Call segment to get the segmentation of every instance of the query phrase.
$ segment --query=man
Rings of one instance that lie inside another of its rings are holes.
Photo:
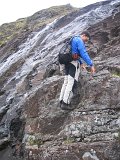
[[[78,79],[80,71],[80,66],[82,66],[85,70],[85,67],[80,58],[81,58],[89,65],[91,69],[91,73],[93,73],[94,75],[95,69],[93,63],[88,54],[86,50],[85,45],[84,43],[90,40],[90,34],[88,32],[84,31],[80,36],[75,36],[72,40],[71,45],[72,49],[72,53],[73,61],[66,65],[65,66],[65,73],[64,82],[61,90],[60,97],[60,105],[61,109],[66,110],[71,110],[73,109],[70,104],[70,101],[73,95],[73,93],[74,87],[76,82],[78,82]]]

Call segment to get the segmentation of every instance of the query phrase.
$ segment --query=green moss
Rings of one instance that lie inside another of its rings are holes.
[[[38,145],[38,147],[43,144],[45,143],[40,139],[35,138],[37,137],[31,136],[30,136],[28,141],[31,146],[34,145]]]
[[[32,136],[28,138],[30,139],[28,141],[30,145],[35,145],[35,140]]]
[[[70,144],[76,141],[75,140],[75,139],[71,137],[68,138],[64,140],[64,144]]]
[[[116,77],[120,78],[120,73],[118,72],[114,72],[113,74],[112,72],[112,77]]]
[[[25,26],[26,24],[26,19],[22,19],[20,20],[15,21],[17,22],[13,22],[6,24],[2,24],[4,25],[0,26],[0,46],[4,45],[10,40],[14,37],[14,35],[18,34]]]
[[[55,19],[72,12],[77,10],[78,9],[71,7],[73,6],[68,5],[65,5],[61,6],[57,6],[51,7],[47,9],[42,10],[36,13],[31,16],[26,18],[22,18],[14,22],[4,24],[0,26],[0,47],[4,45],[15,36],[16,37],[15,35],[19,35],[20,32],[28,30],[33,31],[37,30],[41,27],[47,25],[49,23],[50,23],[55,20]]]
[[[0,40],[0,47],[6,44],[7,41],[5,40]]]
[[[4,35],[3,34],[3,32],[0,32],[0,36]]]
[[[19,21],[17,22],[16,23],[16,28],[18,29],[23,27],[24,26],[24,22]]]

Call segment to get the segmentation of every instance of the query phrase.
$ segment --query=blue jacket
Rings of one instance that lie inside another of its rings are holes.
[[[87,64],[88,65],[93,66],[93,63],[88,54],[86,50],[85,45],[83,41],[79,36],[75,36],[72,40],[71,44],[72,46],[72,54],[77,53]],[[79,59],[80,64],[82,64],[81,60]]]

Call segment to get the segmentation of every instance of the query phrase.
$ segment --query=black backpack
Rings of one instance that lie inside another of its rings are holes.
[[[65,64],[65,65],[69,63],[73,60],[71,50],[71,44],[73,37],[71,37],[66,40],[65,41],[63,46],[60,50],[58,56],[58,60],[60,64]]]

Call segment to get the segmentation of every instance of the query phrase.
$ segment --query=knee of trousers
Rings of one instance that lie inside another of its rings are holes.
[[[67,86],[72,87],[74,84],[74,78],[69,75],[68,78]]]

